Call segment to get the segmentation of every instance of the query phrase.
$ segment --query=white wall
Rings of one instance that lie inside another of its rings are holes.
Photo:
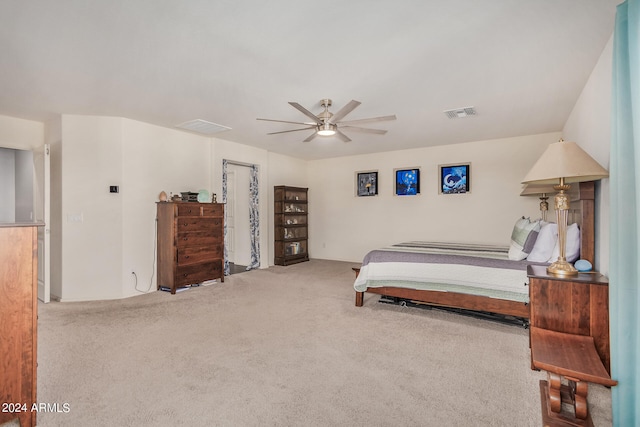
[[[61,300],[62,292],[62,224],[63,220],[62,215],[62,117],[48,121],[45,126],[45,143],[50,145],[50,223],[48,227],[50,230],[50,297],[54,300]]]
[[[269,259],[269,265],[274,265],[274,238],[275,234],[274,227],[274,209],[273,205],[274,187],[283,185],[295,187],[309,188],[308,172],[309,162],[288,156],[274,153],[268,153],[269,174],[268,179],[269,203],[268,217],[269,231],[269,252],[271,255]],[[316,189],[310,189],[311,198]],[[315,202],[311,200],[309,202],[311,206]],[[316,191],[323,191],[319,187]]]
[[[613,36],[609,41],[580,96],[564,128],[563,133],[565,140],[575,141],[597,161],[608,170],[610,159],[611,127],[611,101]],[[596,257],[594,265],[597,270],[607,275],[609,266],[609,217],[609,179],[604,179],[596,184]]]
[[[29,150],[15,150],[15,185],[16,189],[15,200],[15,220],[18,222],[29,222],[35,220],[34,207],[34,159],[33,152]]]
[[[13,184],[9,190],[6,186],[0,190],[0,220],[12,222],[18,220],[23,221],[30,216],[26,209],[33,210],[33,187],[29,194],[25,194],[25,186],[32,184],[27,176],[21,176],[18,182],[14,173],[22,173],[29,165],[28,154],[4,149],[0,157],[0,179],[7,181],[9,174],[9,167],[14,171],[10,173]],[[30,151],[44,145],[44,123],[0,115],[0,147],[10,149]],[[22,186],[17,194],[15,184]],[[16,162],[21,166],[16,169]],[[15,217],[18,208],[18,218]],[[33,170],[32,163],[29,170]],[[6,201],[11,199],[11,203]]]
[[[156,126],[128,119],[119,119],[122,124],[122,156],[119,160],[122,166],[121,176],[110,181],[105,185],[120,185],[120,194],[107,197],[120,203],[122,223],[120,232],[122,244],[118,254],[122,269],[118,278],[117,289],[122,296],[136,295],[143,291],[156,289],[155,234],[156,203],[160,192],[165,191],[168,195],[188,191],[211,190],[212,167],[211,162],[212,145],[209,138],[181,131]]]
[[[154,265],[155,241],[155,217],[157,197],[161,190],[177,192],[210,187],[211,178],[211,144],[210,139],[121,118],[66,115],[62,117],[61,168],[61,186],[53,196],[62,199],[60,300],[67,301],[120,298],[137,294],[132,270],[136,272],[139,290],[155,289]],[[108,192],[111,185],[118,185],[120,192],[115,194]]]
[[[16,187],[15,160],[16,150],[10,149],[0,148],[0,222],[15,222],[15,203]]]
[[[0,115],[0,147],[30,150],[44,145],[44,123]]]
[[[310,255],[314,258],[332,259],[357,262],[371,249],[408,240],[421,240],[499,244],[508,245],[514,223],[521,215],[539,217],[539,201],[535,198],[518,196],[522,189],[521,180],[550,143],[558,141],[559,133],[545,134],[461,144],[313,161],[309,163],[310,237]],[[464,163],[471,162],[471,192],[467,194],[442,195],[438,193],[438,164]],[[393,196],[393,169],[399,167],[421,167],[421,194],[417,196]],[[375,197],[355,197],[355,172],[364,170],[379,170],[379,195]]]
[[[108,194],[108,185],[120,183],[122,174],[122,119],[107,117],[63,115],[62,120],[62,194],[52,196],[62,198],[62,288],[61,301],[100,299],[109,299],[121,297],[121,278],[122,264],[120,252],[123,246],[122,237],[122,199],[117,195]]]

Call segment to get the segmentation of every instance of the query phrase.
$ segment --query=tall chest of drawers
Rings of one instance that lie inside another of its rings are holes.
[[[36,404],[37,372],[37,249],[37,224],[0,224],[0,403],[3,407],[0,411],[0,425],[18,419],[21,427],[35,426],[37,411],[32,410],[32,405]]]
[[[210,203],[179,202],[157,202],[157,218],[158,238],[157,242],[158,260],[158,274],[157,281],[158,289],[165,288],[170,290],[173,295],[178,288],[201,283],[208,280],[219,279],[224,283],[224,204]]]

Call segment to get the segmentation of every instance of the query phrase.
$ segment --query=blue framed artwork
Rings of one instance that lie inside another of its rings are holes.
[[[395,183],[395,195],[402,196],[411,196],[420,194],[420,168],[406,168],[402,169],[394,169]]]
[[[439,168],[440,173],[439,176],[439,193],[444,194],[461,194],[470,192],[470,163],[466,163],[464,164],[458,164],[440,165]]]

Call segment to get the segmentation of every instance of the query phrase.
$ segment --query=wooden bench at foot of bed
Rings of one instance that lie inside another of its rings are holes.
[[[381,288],[368,288],[366,292],[386,296],[400,298],[438,306],[486,312],[529,319],[530,313],[528,304],[519,302],[461,293],[421,290],[391,287],[385,287]],[[364,298],[364,292],[356,291],[355,305],[360,308],[363,304]],[[351,269],[356,273],[356,279],[361,269],[358,266]]]
[[[613,380],[605,368],[596,349],[594,338],[590,336],[563,333],[532,326],[530,330],[530,338],[532,361],[535,368],[546,370],[548,374],[548,381],[540,380],[541,407],[544,426],[594,426],[589,413],[587,399],[589,382],[610,387],[617,385],[617,381]],[[563,404],[572,407],[573,411],[563,411]],[[563,384],[563,377],[567,379],[568,385]]]

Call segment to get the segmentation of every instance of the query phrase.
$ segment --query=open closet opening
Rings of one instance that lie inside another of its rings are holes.
[[[258,177],[258,169],[257,165],[241,163],[227,160],[223,160],[223,202],[226,203],[225,210],[225,275],[236,274],[260,267],[259,252]]]

